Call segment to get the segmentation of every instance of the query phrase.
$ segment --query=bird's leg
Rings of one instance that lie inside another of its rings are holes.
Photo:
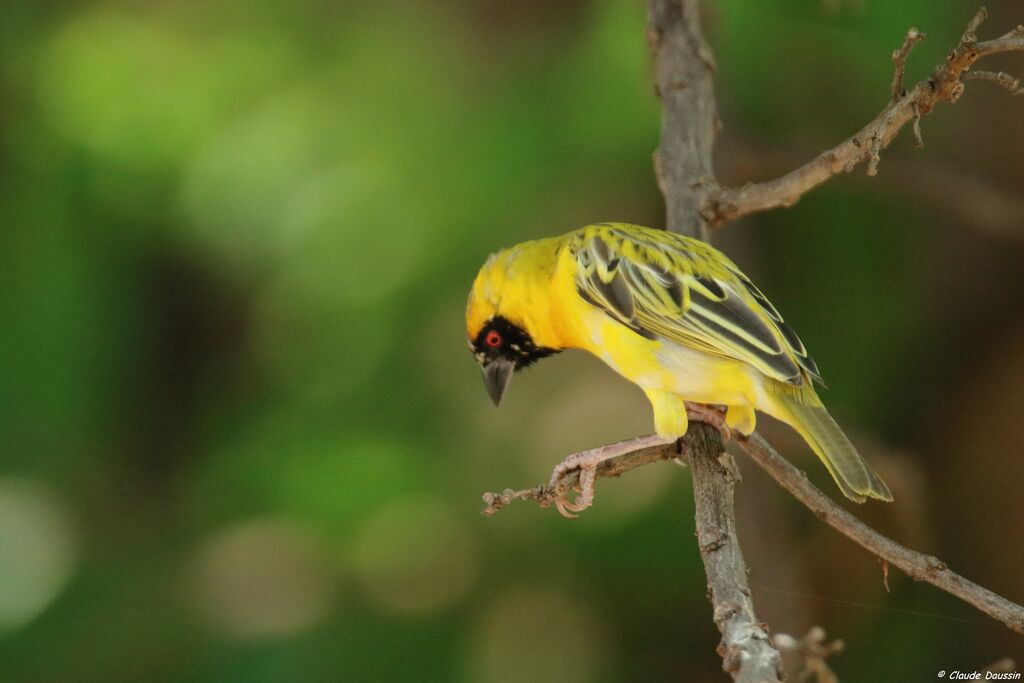
[[[731,437],[731,430],[727,423],[725,410],[718,406],[690,402],[689,400],[685,402],[687,416],[690,421],[704,422],[715,428],[720,432],[723,443],[727,443]]]
[[[554,490],[563,478],[574,470],[579,470],[578,483],[573,487],[579,492],[574,501],[569,501],[565,492],[554,498],[555,506],[564,517],[575,518],[577,513],[592,505],[594,496],[594,484],[598,465],[607,460],[639,449],[669,443],[674,440],[654,435],[648,435],[583,451],[569,455],[553,469],[548,488]]]
[[[733,430],[737,431],[744,436],[749,436],[755,430],[756,422],[756,416],[755,409],[750,405],[729,405],[725,415],[725,420],[728,427]]]
[[[565,476],[575,470],[579,470],[578,481],[573,488],[579,492],[574,501],[570,501],[564,492],[554,498],[555,506],[564,517],[575,518],[577,513],[592,505],[594,496],[594,483],[596,479],[596,469],[602,462],[626,453],[642,448],[670,443],[678,440],[653,434],[575,453],[568,456],[554,468],[548,486],[549,490],[554,490]],[[721,407],[687,402],[685,404],[686,417],[690,421],[704,422],[716,428],[721,433],[723,442],[729,441],[731,433],[726,421],[725,411]]]

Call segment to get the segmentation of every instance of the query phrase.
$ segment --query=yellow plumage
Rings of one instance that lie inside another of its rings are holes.
[[[754,429],[757,409],[792,425],[816,452],[846,496],[859,502],[868,497],[891,500],[889,489],[865,462],[826,411],[812,386],[820,373],[800,340],[762,293],[727,257],[703,241],[635,225],[606,223],[584,227],[559,237],[522,243],[491,256],[475,280],[467,307],[467,329],[471,347],[483,369],[493,399],[498,402],[514,371],[560,349],[573,348],[588,350],[643,390],[653,406],[656,433],[665,438],[678,438],[688,430],[684,401],[726,406],[726,424],[746,435]]]

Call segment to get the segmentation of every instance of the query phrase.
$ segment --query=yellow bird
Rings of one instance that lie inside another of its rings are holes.
[[[500,403],[514,372],[563,349],[584,349],[643,389],[653,408],[656,442],[669,442],[685,435],[690,417],[715,423],[715,412],[693,404],[724,407],[726,426],[748,436],[754,429],[757,409],[791,425],[819,456],[845,496],[860,503],[868,497],[891,502],[890,489],[861,457],[822,404],[812,385],[820,373],[800,339],[758,288],[726,256],[705,242],[666,231],[619,223],[601,223],[554,237],[521,243],[490,256],[474,281],[466,311],[468,340],[493,402]],[[582,490],[575,504],[559,500],[559,509],[578,511],[591,503],[595,465],[614,454],[598,449],[575,456],[554,469],[552,484],[571,469],[580,468]]]

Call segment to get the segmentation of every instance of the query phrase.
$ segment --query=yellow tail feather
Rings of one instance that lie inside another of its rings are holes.
[[[845,496],[861,504],[868,497],[891,502],[893,498],[889,488],[864,460],[811,390],[810,395],[788,386],[774,393],[774,415],[791,425],[807,442],[822,461]]]

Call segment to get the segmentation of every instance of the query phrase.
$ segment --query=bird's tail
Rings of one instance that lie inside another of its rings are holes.
[[[809,384],[799,388],[780,384],[769,389],[772,400],[771,414],[791,425],[808,443],[824,464],[844,495],[855,502],[862,503],[868,497],[886,501],[894,500],[890,490],[883,480],[872,470],[821,403]]]

